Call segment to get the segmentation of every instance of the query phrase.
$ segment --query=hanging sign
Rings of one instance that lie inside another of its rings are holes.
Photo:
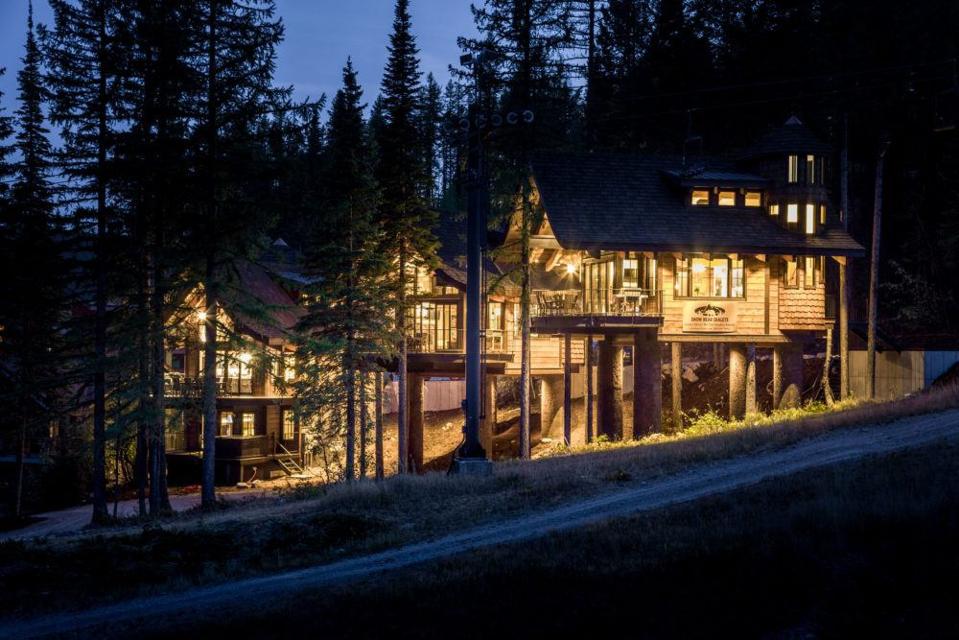
[[[689,301],[684,304],[682,320],[682,332],[687,333],[736,333],[736,325],[737,307],[735,303],[719,301]]]

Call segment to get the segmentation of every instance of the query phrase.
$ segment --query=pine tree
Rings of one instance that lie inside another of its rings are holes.
[[[56,417],[57,397],[61,381],[59,376],[62,309],[61,304],[63,279],[62,262],[56,240],[52,189],[49,178],[52,164],[52,148],[47,138],[48,130],[44,121],[43,106],[48,97],[41,75],[41,53],[36,39],[31,2],[29,9],[25,51],[18,77],[19,106],[15,113],[15,149],[19,156],[13,167],[13,182],[9,202],[3,211],[0,253],[4,277],[0,283],[0,298],[5,302],[0,308],[0,358],[12,384],[9,406],[1,407],[6,417],[16,424],[16,473],[13,512],[17,518],[23,514],[24,468],[28,445]]]
[[[253,133],[256,122],[277,96],[271,87],[277,47],[283,36],[282,23],[275,18],[274,0],[238,2],[231,0],[207,0],[198,4],[194,31],[196,56],[190,68],[202,82],[194,116],[194,137],[196,142],[197,174],[201,177],[196,209],[200,214],[192,228],[194,244],[191,250],[201,257],[199,271],[205,297],[205,331],[202,404],[204,421],[202,504],[205,509],[215,507],[214,472],[217,415],[216,394],[217,335],[226,329],[217,322],[226,263],[247,253],[268,219],[253,205],[246,183],[252,179],[255,183],[256,159],[250,152],[255,147]]]
[[[315,416],[329,414],[333,405],[345,404],[346,455],[345,476],[348,481],[355,478],[357,410],[357,371],[369,369],[369,356],[390,348],[389,297],[384,289],[390,266],[388,258],[380,249],[381,239],[376,215],[378,199],[363,116],[362,92],[350,60],[343,69],[343,85],[334,98],[330,114],[327,142],[328,166],[324,177],[328,195],[306,255],[307,270],[314,283],[310,288],[308,314],[301,323],[302,341],[300,361],[308,364],[297,391],[299,405]],[[340,425],[336,420],[325,420],[317,428],[334,437]]]
[[[61,126],[64,146],[61,165],[63,174],[72,178],[70,198],[76,208],[73,218],[82,222],[75,234],[81,243],[91,234],[87,231],[88,219],[93,221],[93,273],[88,274],[93,283],[94,317],[92,331],[93,353],[86,355],[79,374],[93,378],[93,523],[102,523],[108,519],[106,489],[106,379],[108,366],[107,349],[109,280],[120,266],[117,262],[116,239],[107,234],[118,225],[117,211],[110,201],[112,164],[115,157],[116,130],[121,126],[114,105],[122,101],[123,69],[119,65],[124,55],[121,40],[117,36],[117,9],[114,0],[83,0],[79,3],[51,0],[55,23],[54,32],[41,31],[49,70],[45,79],[53,95],[50,120]],[[81,330],[79,337],[83,344],[89,342],[88,333]]]
[[[419,135],[422,147],[422,164],[424,171],[422,190],[422,198],[429,205],[435,207],[438,200],[438,180],[441,169],[441,159],[439,151],[442,122],[442,95],[441,90],[431,72],[427,77],[426,83],[420,88],[418,115],[418,123]]]
[[[6,115],[3,103],[4,94],[0,90],[0,206],[2,206],[8,195],[10,181],[12,173],[12,168],[9,163],[9,156],[12,150],[12,144],[10,140],[13,134],[13,129],[10,116]],[[0,77],[4,76],[6,69],[4,68],[0,67]]]
[[[420,147],[415,119],[420,78],[418,52],[412,32],[408,0],[396,0],[388,61],[381,87],[383,112],[383,124],[377,140],[379,156],[377,175],[382,195],[381,212],[384,243],[383,250],[394,262],[395,274],[394,290],[399,386],[398,429],[399,473],[407,473],[409,466],[407,396],[407,343],[406,328],[408,273],[410,265],[419,262],[430,263],[435,257],[436,241],[433,231],[436,216],[427,206],[420,193],[425,171],[419,151]]]

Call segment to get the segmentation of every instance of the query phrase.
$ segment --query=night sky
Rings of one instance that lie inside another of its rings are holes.
[[[371,103],[377,94],[387,54],[386,48],[392,23],[393,0],[277,0],[278,13],[283,19],[286,29],[286,38],[279,51],[275,82],[280,86],[294,86],[296,99],[314,99],[324,92],[331,99],[341,81],[341,70],[348,56],[352,56],[365,92],[365,101]],[[474,33],[468,0],[411,0],[411,11],[423,72],[432,72],[442,87],[449,76],[448,65],[459,60],[456,36]],[[0,66],[8,70],[0,82],[0,89],[4,94],[2,105],[9,114],[15,109],[16,75],[23,52],[28,0],[0,0]],[[35,0],[35,19],[39,22],[50,22],[50,11],[46,0]]]

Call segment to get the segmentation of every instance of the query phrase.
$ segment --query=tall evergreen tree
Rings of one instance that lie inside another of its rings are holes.
[[[19,106],[15,113],[15,149],[19,156],[13,167],[13,184],[9,203],[3,210],[0,253],[5,276],[0,283],[0,332],[0,361],[11,384],[10,401],[2,409],[6,417],[16,424],[16,470],[13,512],[17,518],[23,514],[24,469],[28,446],[56,416],[57,392],[60,386],[61,329],[62,325],[62,262],[56,240],[57,225],[54,216],[52,187],[49,180],[53,156],[42,108],[48,96],[41,74],[41,54],[36,39],[31,2],[29,9],[24,58],[18,76]]]
[[[12,173],[12,168],[9,163],[9,156],[12,150],[12,145],[11,140],[13,133],[13,129],[10,116],[6,114],[6,112],[3,102],[4,94],[0,90],[0,205],[1,207],[8,194],[10,181]],[[6,69],[0,66],[0,78],[5,74]]]
[[[381,251],[380,226],[376,218],[378,195],[372,172],[372,163],[363,116],[362,94],[352,62],[348,60],[343,72],[343,85],[333,100],[328,129],[327,145],[328,163],[324,176],[327,187],[327,198],[306,255],[307,270],[314,284],[310,288],[308,314],[301,323],[303,338],[300,361],[307,364],[306,373],[298,387],[299,405],[314,415],[340,415],[331,405],[345,405],[346,457],[345,476],[348,481],[355,478],[357,411],[357,371],[367,369],[370,355],[391,349],[392,335],[389,324],[389,297],[385,289],[390,268],[389,257]],[[325,420],[316,427],[334,437],[339,426],[338,420]]]
[[[376,172],[382,195],[381,209],[384,250],[396,264],[394,290],[398,361],[399,393],[398,421],[399,473],[406,473],[409,469],[409,437],[407,407],[407,340],[406,331],[408,272],[411,265],[424,262],[428,264],[435,258],[436,241],[433,231],[435,215],[423,200],[421,188],[425,171],[421,157],[416,120],[420,71],[409,11],[409,0],[396,0],[388,60],[381,88],[383,124],[378,137],[379,160]]]
[[[424,169],[422,192],[422,198],[429,206],[436,206],[438,198],[438,191],[439,175],[441,171],[440,140],[443,115],[442,110],[442,92],[431,72],[427,77],[426,83],[420,88],[418,115],[418,126],[420,139],[422,147],[422,165]]]
[[[202,501],[204,508],[215,507],[214,473],[217,408],[216,362],[219,357],[217,333],[223,334],[225,327],[217,321],[221,300],[225,264],[248,253],[269,219],[255,206],[257,198],[248,188],[248,182],[257,182],[254,132],[256,122],[278,97],[271,86],[277,47],[283,36],[282,23],[276,18],[274,0],[235,1],[231,0],[206,0],[196,5],[195,28],[195,55],[191,69],[201,81],[202,88],[198,93],[192,133],[198,180],[196,219],[192,228],[192,252],[200,257],[199,273],[205,297],[203,396],[204,431]]]
[[[77,3],[60,0],[51,0],[55,24],[54,32],[42,31],[48,69],[46,81],[53,95],[51,120],[62,127],[63,149],[60,166],[63,174],[71,179],[70,199],[76,208],[73,218],[78,222],[74,234],[81,243],[93,235],[92,293],[94,310],[92,333],[93,354],[80,347],[83,355],[80,374],[93,379],[93,523],[102,523],[108,519],[106,488],[106,400],[107,350],[109,279],[118,267],[115,236],[109,234],[117,229],[118,216],[111,200],[111,182],[117,129],[127,124],[117,116],[117,106],[123,99],[123,43],[118,34],[116,1],[112,0],[83,0]],[[87,331],[80,331],[79,338],[84,343],[89,343]],[[92,219],[92,234],[87,228]]]

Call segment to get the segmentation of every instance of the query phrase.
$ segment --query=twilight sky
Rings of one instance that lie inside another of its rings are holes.
[[[340,85],[342,68],[348,55],[352,56],[365,92],[364,100],[370,104],[377,94],[387,54],[386,48],[392,23],[393,0],[277,0],[278,14],[283,18],[287,36],[279,50],[276,83],[281,86],[293,85],[297,99],[314,98],[325,92],[330,99]],[[421,71],[433,73],[442,87],[448,78],[448,64],[458,62],[457,36],[474,33],[469,6],[471,0],[410,0],[414,31],[420,51]],[[0,89],[4,94],[2,105],[9,114],[14,110],[16,90],[15,78],[23,52],[27,7],[27,0],[0,0],[0,67],[6,67],[7,73],[0,80]],[[34,0],[36,21],[50,23],[50,13],[46,0]]]

